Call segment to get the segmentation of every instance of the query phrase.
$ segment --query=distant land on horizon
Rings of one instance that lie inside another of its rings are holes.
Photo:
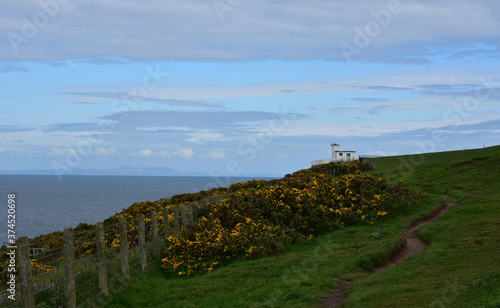
[[[207,172],[187,172],[179,171],[169,167],[143,167],[121,166],[121,167],[109,169],[85,169],[75,168],[63,173],[62,176],[81,175],[112,176],[204,176],[208,177],[215,176],[223,177],[225,176],[223,172],[206,173]],[[0,170],[0,175],[57,175],[56,171],[52,170],[36,169],[26,169],[24,170]],[[283,177],[284,175],[271,173],[257,174],[246,173],[244,174],[238,174],[231,177],[271,177],[269,178]]]

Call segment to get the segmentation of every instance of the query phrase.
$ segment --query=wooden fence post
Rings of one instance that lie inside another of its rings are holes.
[[[194,217],[193,208],[195,204],[194,201],[193,203],[189,203],[188,208],[188,223],[189,225],[193,225],[194,223]]]
[[[65,285],[66,307],[71,308],[76,307],[76,292],[75,287],[74,262],[73,237],[73,229],[65,229],[63,234],[64,248],[64,259],[65,281]]]
[[[153,248],[154,256],[157,257],[160,255],[159,250],[158,228],[157,213],[156,211],[152,211],[151,216],[153,236]]]
[[[138,228],[139,254],[139,258],[140,264],[142,271],[146,271],[147,269],[146,249],[145,236],[145,235],[144,214],[139,214],[138,219]]]
[[[123,217],[119,217],[120,239],[121,262],[122,275],[127,279],[130,279],[129,265],[128,254],[128,239],[127,230],[126,219]]]
[[[108,296],[108,283],[107,279],[106,260],[105,232],[104,223],[101,222],[96,224],[97,229],[96,230],[96,247],[97,251],[98,273],[99,287],[102,293],[106,296]]]
[[[177,207],[174,207],[174,233],[177,237],[178,236],[180,232],[179,231],[179,206],[175,206]]]
[[[167,208],[163,208],[162,210],[164,219],[164,232],[165,238],[168,238],[170,236],[169,223],[169,219],[168,212],[169,212]]]
[[[31,275],[31,259],[30,252],[29,241],[28,237],[22,237],[17,240],[19,254],[18,258],[19,262],[19,271],[21,291],[21,307],[26,308],[34,308],[33,281]]]
[[[182,205],[180,208],[182,221],[183,229],[187,229],[188,224],[187,220],[186,209],[186,205]]]

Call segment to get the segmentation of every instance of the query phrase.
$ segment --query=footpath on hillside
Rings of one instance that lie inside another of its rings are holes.
[[[375,267],[371,272],[372,274],[383,268],[396,266],[397,265],[409,257],[419,253],[425,249],[426,245],[424,242],[415,236],[415,232],[422,226],[426,224],[434,221],[444,214],[452,207],[459,204],[451,202],[446,202],[440,208],[423,219],[416,220],[411,225],[403,234],[406,240],[405,244],[401,246],[398,250],[394,252],[394,257],[383,266]],[[331,308],[339,307],[348,297],[347,291],[347,287],[351,282],[343,280],[332,292],[329,298],[324,301],[324,307]]]

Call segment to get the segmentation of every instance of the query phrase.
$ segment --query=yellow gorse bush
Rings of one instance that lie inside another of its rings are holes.
[[[351,174],[346,174],[337,180],[313,169],[297,172],[280,180],[268,181],[257,180],[233,184],[228,188],[226,196],[219,202],[210,203],[199,210],[199,218],[194,225],[179,236],[166,239],[165,255],[162,261],[164,269],[172,269],[180,275],[191,275],[199,271],[210,270],[236,257],[250,258],[258,255],[275,254],[280,252],[289,244],[301,239],[310,238],[314,235],[361,220],[371,224],[398,207],[414,204],[420,197],[401,184],[392,184],[385,178],[376,178],[371,175],[362,175],[360,169],[367,166],[357,163],[343,165]]]

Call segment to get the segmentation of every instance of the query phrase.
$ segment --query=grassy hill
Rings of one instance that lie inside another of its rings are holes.
[[[427,196],[420,206],[396,211],[373,224],[359,223],[324,234],[312,240],[290,246],[286,252],[277,256],[235,261],[224,267],[188,278],[175,276],[162,270],[160,261],[150,264],[148,273],[133,272],[133,277],[126,288],[113,294],[108,307],[300,307],[321,306],[323,301],[340,281],[353,281],[348,287],[349,296],[344,307],[500,307],[500,243],[498,236],[500,229],[500,179],[500,146],[482,149],[371,159],[377,168],[370,173],[406,183]],[[384,264],[404,242],[402,232],[416,219],[426,216],[447,201],[459,203],[437,220],[420,228],[417,235],[429,245],[424,251],[391,268],[383,268],[372,275],[367,272],[375,266]]]

